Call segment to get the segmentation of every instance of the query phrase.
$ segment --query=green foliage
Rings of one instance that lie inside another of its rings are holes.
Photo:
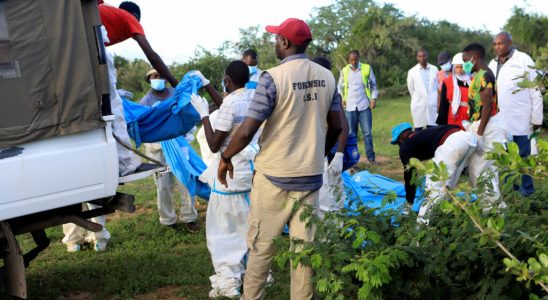
[[[536,13],[527,13],[523,8],[517,7],[513,7],[512,16],[507,20],[504,26],[504,30],[509,32],[512,36],[513,42],[520,50],[530,54],[534,57],[541,56],[539,49],[548,43],[548,17],[544,15]]]
[[[486,31],[472,31],[464,29],[455,24],[444,21],[438,22],[432,22],[412,16],[408,17],[404,16],[403,12],[390,4],[381,5],[369,0],[355,0],[349,1],[337,0],[333,4],[316,9],[309,24],[314,35],[314,41],[310,53],[328,56],[333,60],[336,76],[343,66],[347,64],[347,54],[349,50],[356,49],[360,51],[362,61],[371,64],[378,80],[378,84],[385,94],[393,95],[406,93],[406,73],[416,63],[415,52],[423,47],[430,52],[430,62],[436,65],[436,57],[439,52],[445,50],[454,54],[461,51],[463,47],[472,42],[478,42],[489,48],[492,38]]]
[[[239,58],[245,50],[252,49],[256,51],[258,55],[258,65],[260,69],[265,70],[273,67],[278,64],[274,49],[274,35],[267,32],[262,28],[258,26],[254,26],[243,29],[240,29],[240,39],[232,44],[232,49],[234,49]]]
[[[435,65],[438,52],[446,50],[453,54],[461,51],[464,46],[472,42],[479,42],[489,49],[493,38],[487,31],[467,30],[456,24],[445,21],[433,22],[414,16],[405,16],[402,11],[391,4],[379,4],[370,0],[336,0],[331,4],[314,9],[308,22],[313,34],[313,41],[306,52],[310,57],[321,55],[331,59],[335,76],[339,76],[339,71],[347,62],[347,54],[350,49],[360,50],[362,61],[372,65],[382,95],[403,95],[407,93],[406,82],[406,73],[416,63],[415,52],[423,47],[430,52],[429,61]],[[214,51],[199,48],[189,62],[172,64],[170,67],[178,79],[190,69],[198,69],[210,80],[219,91],[224,69],[231,60],[240,59],[243,51],[250,48],[256,50],[259,55],[259,68],[265,70],[278,64],[274,49],[274,35],[267,33],[259,25],[240,29],[240,37],[238,41],[227,41]],[[148,91],[148,86],[141,80],[149,66],[147,62],[128,62],[118,58],[116,66],[125,77],[119,79],[119,86],[140,95]],[[527,37],[546,36],[545,30],[539,33],[539,28],[546,28],[545,17],[538,15],[528,15],[515,8],[513,17],[509,20],[507,25],[514,36],[521,35],[514,28],[524,28]],[[544,45],[539,38],[533,42],[527,41],[526,45]],[[526,25],[533,24],[536,28],[532,35]],[[535,19],[529,24],[524,15]]]
[[[488,208],[481,199],[471,203],[472,193],[480,194],[490,187],[471,188],[468,183],[463,183],[452,191],[447,191],[450,200],[438,202],[431,212],[429,225],[417,225],[415,214],[401,215],[396,211],[389,210],[379,211],[362,206],[327,214],[323,221],[310,219],[317,228],[316,241],[312,243],[300,243],[300,253],[293,250],[279,252],[277,261],[282,266],[292,260],[311,265],[315,272],[314,280],[317,293],[321,298],[330,299],[430,299],[539,299],[539,295],[547,295],[545,287],[548,282],[548,202],[548,174],[546,170],[548,162],[548,142],[539,139],[539,155],[524,159],[520,157],[515,144],[509,144],[508,151],[498,144],[490,156],[496,163],[502,178],[517,174],[529,174],[535,177],[537,190],[532,196],[526,198],[511,190],[506,191],[500,201],[506,204],[504,210]],[[445,165],[411,160],[410,165],[416,168],[418,175],[428,174],[434,180],[447,180],[447,171]],[[392,202],[386,199],[383,204]]]
[[[150,90],[150,86],[144,79],[145,75],[152,67],[148,62],[140,59],[134,59],[133,61],[129,61],[123,57],[115,55],[114,58],[114,64],[117,71],[117,88],[126,90],[134,93],[134,99],[132,100],[138,101]]]

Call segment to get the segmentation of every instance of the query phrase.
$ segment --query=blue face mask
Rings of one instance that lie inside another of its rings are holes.
[[[151,88],[157,91],[163,91],[165,88],[165,80],[163,79],[150,79]]]
[[[257,66],[248,66],[250,75],[253,75],[257,73]]]
[[[447,72],[451,70],[451,66],[452,66],[450,62],[448,62],[440,66],[443,71]]]

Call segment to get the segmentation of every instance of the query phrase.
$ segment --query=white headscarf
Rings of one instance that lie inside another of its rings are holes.
[[[460,105],[461,99],[461,94],[460,89],[458,85],[457,79],[463,81],[469,86],[470,84],[470,76],[466,74],[462,75],[456,74],[454,66],[452,70],[453,88],[453,95],[451,105],[451,110],[453,115],[457,114]],[[461,65],[464,63],[462,57],[462,53],[457,53],[453,58],[451,62],[453,66],[457,65]]]

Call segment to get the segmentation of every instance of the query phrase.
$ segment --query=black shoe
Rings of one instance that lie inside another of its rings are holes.
[[[199,231],[200,231],[201,227],[198,222],[192,221],[190,222],[185,224],[186,229],[191,233],[195,233]]]
[[[175,223],[171,225],[166,226],[176,231],[179,231],[183,229],[183,228],[182,224],[176,223]]]

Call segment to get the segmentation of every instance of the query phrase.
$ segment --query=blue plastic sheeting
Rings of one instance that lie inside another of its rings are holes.
[[[193,149],[183,136],[173,139],[160,142],[166,160],[176,178],[188,189],[190,195],[193,196],[197,195],[203,199],[208,200],[211,192],[210,187],[205,183],[201,182],[198,178],[199,176],[207,167],[198,154]]]
[[[123,103],[128,132],[130,136],[135,142],[137,147],[142,143],[149,143],[162,141],[174,138],[185,134],[189,131],[200,121],[200,117],[190,103],[190,96],[197,93],[202,84],[200,79],[189,72],[182,79],[175,89],[174,95],[152,107],[147,107],[123,98]]]
[[[346,171],[341,174],[344,183],[347,191],[347,196],[345,206],[346,209],[355,209],[361,205],[365,205],[371,208],[378,208],[382,211],[388,209],[401,210],[406,201],[405,194],[405,188],[404,184],[378,174],[372,174],[367,171],[362,171],[357,173],[352,176]],[[422,188],[417,188],[414,204],[411,210],[418,212],[423,199],[423,193]],[[394,202],[388,203],[382,208],[382,199],[391,191],[396,192],[396,198]]]

